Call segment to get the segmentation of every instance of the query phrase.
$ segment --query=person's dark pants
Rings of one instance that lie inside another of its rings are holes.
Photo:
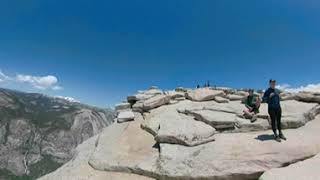
[[[271,121],[272,129],[275,135],[277,134],[277,130],[278,128],[279,134],[282,134],[281,127],[281,120],[282,112],[281,108],[274,109],[270,108],[268,111],[269,115],[270,115]]]

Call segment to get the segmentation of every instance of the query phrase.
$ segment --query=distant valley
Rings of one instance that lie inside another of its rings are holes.
[[[68,161],[73,157],[74,150],[79,144],[100,132],[102,128],[106,127],[112,123],[115,117],[114,111],[110,109],[104,109],[90,106],[58,97],[50,97],[45,95],[33,93],[26,93],[5,89],[0,89],[0,180],[13,179],[35,179],[56,169]]]

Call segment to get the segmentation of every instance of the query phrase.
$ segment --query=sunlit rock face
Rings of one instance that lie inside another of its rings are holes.
[[[249,120],[241,117],[244,108],[243,99],[247,97],[247,92],[229,89],[225,90],[219,90],[211,88],[197,89],[193,90],[179,87],[176,91],[163,91],[155,87],[145,91],[139,91],[136,95],[128,97],[129,108],[125,110],[133,113],[134,117],[129,121],[113,124],[100,133],[94,146],[85,151],[90,151],[90,157],[82,161],[90,165],[87,169],[102,173],[119,173],[117,178],[130,179],[129,177],[122,177],[123,173],[146,178],[161,179],[190,179],[239,180],[258,179],[264,172],[274,168],[282,167],[313,156],[320,152],[319,130],[320,126],[320,105],[314,100],[317,95],[312,94],[302,99],[299,94],[290,94],[290,98],[283,98],[281,102],[283,111],[282,124],[287,141],[277,142],[273,140],[266,104],[262,104],[256,121],[253,123]],[[62,175],[67,172],[68,168],[61,168],[55,173],[47,175],[45,179],[53,179],[58,175]],[[149,103],[154,105],[143,108]],[[124,111],[118,111],[118,116]],[[75,166],[72,171],[78,170]],[[76,160],[82,157],[76,156]]]

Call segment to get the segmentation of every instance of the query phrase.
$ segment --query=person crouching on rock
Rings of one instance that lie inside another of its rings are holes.
[[[257,116],[256,116],[259,112],[260,105],[261,101],[259,97],[260,96],[255,95],[253,89],[249,89],[249,95],[246,97],[245,102],[246,109],[242,112],[244,113],[243,116],[247,119],[251,119],[251,121],[252,123],[256,121],[257,120]]]
[[[276,89],[276,81],[272,79],[269,82],[270,87],[266,90],[263,96],[263,102],[269,103],[268,104],[268,112],[271,119],[272,131],[273,129],[274,136],[276,141],[281,142],[281,139],[286,140],[286,138],[283,134],[281,128],[281,121],[282,111],[280,103],[280,90]],[[279,131],[279,135],[277,134],[277,130]]]

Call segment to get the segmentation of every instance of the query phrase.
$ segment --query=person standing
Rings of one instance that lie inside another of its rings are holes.
[[[283,135],[281,127],[281,121],[282,111],[280,101],[280,90],[276,89],[276,80],[271,79],[269,82],[270,87],[266,90],[264,94],[262,99],[264,103],[265,102],[268,103],[268,112],[271,119],[272,131],[273,129],[274,136],[276,141],[281,142],[281,139],[286,140],[286,137]],[[277,131],[278,129],[279,133],[278,135]]]

